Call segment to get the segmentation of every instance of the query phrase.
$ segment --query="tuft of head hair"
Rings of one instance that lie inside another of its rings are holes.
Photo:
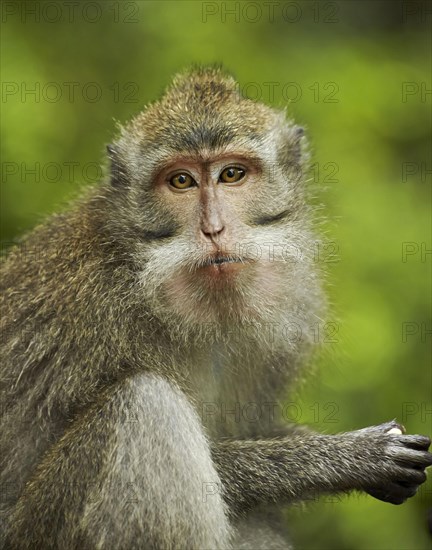
[[[122,129],[122,139],[132,135],[144,147],[172,146],[172,150],[197,149],[201,146],[222,147],[239,136],[255,138],[266,133],[280,121],[281,113],[268,106],[242,96],[237,82],[233,76],[219,65],[193,67],[181,72],[176,75],[159,100],[149,105]]]

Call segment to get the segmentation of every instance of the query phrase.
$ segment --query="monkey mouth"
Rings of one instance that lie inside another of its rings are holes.
[[[237,256],[225,255],[217,254],[207,258],[202,265],[202,267],[219,266],[225,264],[241,263],[245,263],[243,259]]]
[[[200,267],[199,271],[215,284],[218,280],[222,285],[222,281],[227,282],[230,280],[234,281],[239,273],[244,270],[246,266],[249,262],[239,256],[219,252],[205,258]]]

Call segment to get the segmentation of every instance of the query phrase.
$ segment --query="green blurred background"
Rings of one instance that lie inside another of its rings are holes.
[[[301,400],[292,407],[292,416],[328,433],[353,429],[397,418],[412,433],[431,433],[430,307],[431,247],[431,140],[431,45],[429,3],[393,1],[291,2],[111,2],[2,2],[1,73],[2,249],[76,194],[80,187],[98,179],[104,169],[104,149],[115,131],[114,120],[124,121],[159,94],[175,72],[194,62],[221,62],[237,76],[242,90],[250,96],[284,108],[308,130],[314,156],[311,183],[316,189],[330,245],[317,249],[317,260],[328,268],[329,291],[333,306],[328,325],[321,325],[316,337],[323,343],[319,377],[302,389]],[[422,550],[430,547],[426,519],[432,493],[430,479],[416,497],[398,508],[363,495],[321,500],[289,511],[296,548]]]

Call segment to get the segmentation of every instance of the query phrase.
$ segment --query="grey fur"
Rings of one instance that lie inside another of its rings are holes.
[[[380,499],[399,504],[413,494],[425,478],[424,468],[432,462],[427,437],[385,434],[396,422],[345,434],[320,435],[298,426],[282,427],[278,419],[267,413],[251,423],[244,415],[244,405],[276,403],[299,377],[313,346],[312,327],[324,310],[320,279],[313,262],[314,230],[304,184],[307,153],[301,131],[281,113],[239,97],[235,81],[217,68],[198,69],[177,77],[165,96],[131,121],[108,151],[112,166],[111,177],[75,202],[67,212],[52,217],[25,237],[1,265],[2,396],[1,453],[3,548],[124,548],[187,549],[290,547],[278,510],[283,504],[322,492],[365,490]],[[245,260],[256,260],[246,245],[252,242],[263,250],[273,243],[271,271],[262,287],[253,283],[262,263],[258,261],[238,279],[237,286],[210,291],[198,279],[179,294],[172,285],[180,272],[193,272],[203,264],[203,251],[194,242],[193,223],[202,213],[192,210],[189,218],[170,209],[155,192],[152,181],[159,166],[180,153],[202,155],[229,149],[258,159],[263,168],[262,185],[241,207],[241,220],[231,219]],[[280,327],[296,327],[297,338],[281,338]],[[273,510],[271,519],[262,510]],[[276,326],[276,336],[267,331]]]

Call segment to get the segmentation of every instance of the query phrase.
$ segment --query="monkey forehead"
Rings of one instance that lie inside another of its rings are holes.
[[[123,133],[125,150],[140,152],[140,156],[155,160],[167,151],[172,157],[181,154],[194,156],[199,160],[207,161],[218,155],[230,153],[251,156],[259,155],[268,161],[275,161],[274,149],[280,141],[287,123],[284,114],[271,111],[270,117],[265,106],[267,116],[261,120],[257,114],[259,110],[255,107],[253,112],[247,115],[242,107],[236,104],[233,110],[227,113],[220,109],[212,110],[200,108],[192,112],[188,110],[167,111],[150,109],[133,121],[134,128]]]
[[[206,105],[191,106],[187,104],[177,104],[175,108],[165,109],[162,104],[153,105],[132,121],[126,131],[132,134],[144,145],[168,145],[176,149],[197,149],[203,147],[222,147],[234,142],[241,140],[260,142],[265,139],[270,129],[274,124],[277,117],[275,113],[267,107],[252,103],[245,102],[241,104],[235,103],[229,107],[225,104],[225,109],[220,107],[216,108]]]

